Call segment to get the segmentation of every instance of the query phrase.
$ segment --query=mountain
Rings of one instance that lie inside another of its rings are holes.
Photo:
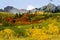
[[[60,13],[60,6],[57,6],[57,11],[59,11]]]
[[[4,12],[4,10],[2,9],[0,9],[0,12]]]
[[[53,4],[49,3],[44,9],[46,10],[43,11],[50,12],[55,12],[56,10],[56,6]]]
[[[18,13],[19,11],[19,10],[11,6],[8,6],[4,8],[4,11],[7,12],[14,13]]]
[[[49,4],[44,6],[40,8],[36,8],[33,10],[38,11],[49,12],[60,12],[60,6],[55,6],[54,4],[50,3]]]
[[[60,12],[60,6],[55,6],[54,4],[50,3],[47,5],[43,6],[39,8],[32,9],[32,10],[20,9],[15,8],[11,6],[8,6],[3,9],[5,10],[1,9],[0,8],[0,12],[8,12],[16,14],[16,13],[20,13],[23,14],[21,13],[33,12],[39,11],[48,12]]]
[[[26,13],[28,11],[24,9],[20,9],[20,10],[15,8],[11,6],[8,6],[4,8],[5,13],[6,12],[15,13]]]

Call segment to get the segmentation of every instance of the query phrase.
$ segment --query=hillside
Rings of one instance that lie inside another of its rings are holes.
[[[36,8],[31,10],[22,9],[18,9],[11,6],[8,6],[3,9],[5,10],[1,9],[0,10],[0,40],[60,40],[60,6],[56,6],[53,4],[49,3],[49,4],[44,6],[40,8]]]
[[[0,38],[1,40],[50,40],[51,39],[51,40],[54,40],[57,39],[57,40],[60,40],[60,13],[55,13],[55,14],[49,12],[43,12],[43,15],[42,12],[41,13],[40,12],[34,13],[34,14],[25,13],[25,14],[13,14],[13,15],[11,13],[7,13],[7,12],[0,12],[1,15],[0,15]],[[39,14],[40,13],[40,14]],[[2,15],[2,16],[1,16]],[[37,36],[38,35],[38,36]]]

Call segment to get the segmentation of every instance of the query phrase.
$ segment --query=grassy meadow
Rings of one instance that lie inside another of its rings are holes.
[[[31,14],[27,13],[22,14],[18,13],[14,14],[5,12],[0,12],[0,40],[60,40],[60,13],[56,13],[44,12],[30,13]]]

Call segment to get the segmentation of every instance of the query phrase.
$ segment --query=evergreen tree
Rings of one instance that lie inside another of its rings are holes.
[[[19,18],[23,17],[21,16],[23,15],[19,13]]]
[[[19,17],[18,13],[16,13],[14,18],[18,18]]]

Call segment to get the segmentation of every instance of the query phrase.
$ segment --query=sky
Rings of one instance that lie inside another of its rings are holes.
[[[60,0],[0,0],[0,9],[2,9],[7,6],[12,6],[18,9],[25,9],[29,10],[34,8],[38,8],[48,4],[48,3],[52,3],[56,5],[60,5]]]

